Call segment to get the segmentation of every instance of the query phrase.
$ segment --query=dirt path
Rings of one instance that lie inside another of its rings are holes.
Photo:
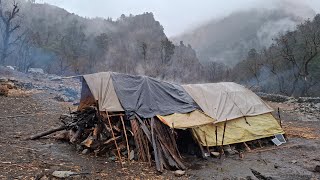
[[[49,174],[56,170],[69,170],[77,172],[86,172],[91,173],[88,175],[75,177],[75,179],[124,179],[132,179],[135,177],[143,178],[152,176],[158,179],[162,177],[157,175],[153,167],[150,168],[146,165],[139,163],[133,163],[122,168],[118,163],[111,162],[104,158],[98,157],[91,155],[83,155],[77,152],[75,147],[67,143],[55,141],[52,137],[34,141],[24,139],[29,136],[47,129],[59,126],[58,116],[63,113],[67,113],[69,104],[63,103],[59,103],[52,99],[49,94],[41,93],[26,97],[6,97],[0,96],[0,117],[15,116],[22,115],[18,117],[0,118],[0,179],[31,179],[43,174]]]
[[[75,147],[67,143],[56,141],[50,137],[36,141],[24,140],[28,136],[59,125],[58,117],[63,113],[67,113],[68,108],[71,104],[56,102],[49,93],[42,92],[26,96],[0,97],[0,179],[34,179],[38,176],[45,174],[49,174],[55,170],[69,170],[77,172],[88,172],[89,175],[73,177],[76,179],[176,179],[172,172],[168,171],[161,175],[157,174],[154,167],[149,167],[145,164],[135,162],[130,165],[126,164],[123,169],[119,164],[102,157],[95,157],[92,155],[83,155],[77,152]],[[204,160],[192,157],[186,159],[189,168],[182,179],[261,179],[265,178],[270,179],[320,179],[320,173],[313,172],[315,166],[320,164],[320,142],[319,138],[313,139],[299,138],[299,134],[289,138],[289,142],[282,147],[270,151],[246,153],[242,159],[237,155],[225,157],[221,159],[211,158]],[[294,119],[292,114],[287,114],[284,112],[283,124],[292,127],[299,127],[312,128],[312,133],[320,136],[320,122],[303,122]],[[8,116],[15,116],[17,117],[1,118]]]

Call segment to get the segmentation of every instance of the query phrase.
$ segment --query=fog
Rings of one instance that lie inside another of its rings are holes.
[[[56,5],[76,14],[87,17],[103,17],[105,18],[110,17],[116,20],[122,14],[128,15],[131,14],[136,15],[145,12],[152,12],[157,20],[164,26],[165,32],[169,37],[176,36],[201,24],[209,20],[222,17],[228,15],[233,12],[236,11],[254,8],[256,7],[261,8],[271,8],[291,4],[293,7],[306,6],[312,7],[316,12],[320,12],[320,1],[316,0],[306,0],[302,1],[298,0],[273,0],[269,1],[249,0],[230,0],[226,1],[214,0],[173,0],[175,1],[169,0],[133,0],[135,1],[128,0],[126,1],[120,0],[47,0],[38,0],[37,3],[47,3]],[[300,12],[299,8],[295,8],[296,13],[302,14],[306,12]]]

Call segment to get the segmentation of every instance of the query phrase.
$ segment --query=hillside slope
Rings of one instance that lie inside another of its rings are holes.
[[[224,18],[210,21],[199,27],[178,37],[173,38],[174,41],[178,41],[182,40],[192,45],[195,49],[201,62],[210,61],[219,61],[231,66],[244,59],[251,48],[259,49],[270,46],[272,42],[272,38],[279,34],[281,32],[294,29],[296,25],[304,21],[305,17],[313,17],[316,13],[311,9],[305,9],[304,13],[300,13],[282,8],[278,8],[274,9],[254,9],[232,13]]]

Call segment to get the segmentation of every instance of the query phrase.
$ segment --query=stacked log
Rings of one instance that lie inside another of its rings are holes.
[[[117,158],[123,167],[126,161],[137,160],[147,162],[151,165],[155,163],[158,171],[162,173],[164,169],[176,170],[177,169],[185,169],[175,141],[174,132],[159,120],[155,118],[142,119],[138,116],[132,120],[127,120],[124,115],[120,113],[100,112],[98,107],[88,107],[80,111],[76,111],[66,115],[62,115],[60,118],[63,125],[60,127],[30,137],[30,139],[37,139],[41,137],[57,131],[62,131],[54,137],[57,139],[69,141],[71,143],[86,149],[86,152],[92,152],[96,155],[105,155]]]

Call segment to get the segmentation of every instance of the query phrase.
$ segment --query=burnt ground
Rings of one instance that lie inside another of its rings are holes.
[[[0,179],[34,179],[41,176],[45,179],[50,179],[50,174],[55,170],[70,170],[76,172],[85,172],[89,173],[88,175],[76,176],[72,178],[77,179],[175,179],[174,172],[167,171],[160,175],[155,170],[154,166],[150,167],[146,164],[135,162],[130,164],[125,164],[123,169],[119,164],[102,157],[96,157],[93,155],[83,155],[77,152],[76,148],[72,145],[65,142],[56,141],[51,136],[34,141],[24,139],[27,137],[34,134],[60,125],[58,118],[62,113],[68,113],[68,107],[73,107],[71,103],[58,102],[54,99],[54,95],[44,91],[33,91],[29,93],[21,92],[13,94],[8,97],[0,96]],[[185,159],[188,166],[186,173],[181,179],[299,179],[320,179],[320,172],[314,172],[315,165],[320,165],[320,120],[304,120],[303,114],[293,113],[291,105],[274,103],[269,104],[275,108],[280,106],[282,110],[282,119],[283,125],[288,132],[289,142],[279,147],[270,146],[252,150],[251,152],[245,152],[242,159],[238,155],[224,156],[221,158],[210,158],[205,160],[194,157],[189,157]]]

